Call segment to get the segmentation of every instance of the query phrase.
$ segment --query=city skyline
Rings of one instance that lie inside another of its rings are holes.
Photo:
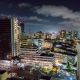
[[[78,0],[66,0],[68,1],[60,0],[46,0],[48,1],[42,0],[28,0],[30,1],[22,0],[15,0],[17,1],[11,0],[1,0],[0,3],[0,16],[3,17],[1,16],[12,17],[16,17],[20,20],[25,23],[25,32],[30,32],[28,31],[35,32],[39,31],[48,32],[56,32],[62,29],[71,30],[78,30],[79,32],[80,28],[80,11],[79,4]]]
[[[80,80],[80,70],[79,72],[80,66],[80,53],[79,55],[80,51],[79,49],[80,47],[80,15],[79,2],[77,3],[76,1],[68,0],[65,1],[63,0],[19,0],[13,1],[15,0],[0,0],[0,80],[15,80],[39,80],[43,79],[48,80],[69,80],[73,79],[76,80]]]

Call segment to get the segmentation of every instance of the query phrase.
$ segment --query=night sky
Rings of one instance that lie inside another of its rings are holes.
[[[12,17],[12,16],[16,17],[25,23],[25,32],[30,32],[28,31],[33,32],[39,31],[48,32],[56,32],[62,29],[65,29],[70,31],[71,30],[76,30],[80,31],[80,0],[0,0],[0,15],[1,17],[5,16]]]

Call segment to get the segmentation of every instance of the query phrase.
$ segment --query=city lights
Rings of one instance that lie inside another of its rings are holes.
[[[0,80],[80,80],[80,1],[78,0],[0,0]]]

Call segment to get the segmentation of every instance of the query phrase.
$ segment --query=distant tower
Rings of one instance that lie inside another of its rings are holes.
[[[73,36],[72,31],[70,31],[66,33],[66,39],[71,40]]]
[[[24,23],[22,23],[24,22],[20,23],[21,31],[22,35],[24,32]]]
[[[78,38],[78,31],[73,31],[73,38]]]
[[[66,30],[61,30],[60,32],[60,36],[61,38],[65,38],[66,34]]]

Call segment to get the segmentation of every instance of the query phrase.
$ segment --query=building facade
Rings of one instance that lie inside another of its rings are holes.
[[[11,24],[12,30],[12,52],[13,52],[12,56],[16,56],[20,54],[20,50],[21,42],[21,28],[18,23],[18,19],[17,18],[12,18],[11,21],[12,26]]]
[[[17,19],[13,18],[4,18],[2,19],[1,17],[0,22],[0,59],[7,59],[8,54],[9,55],[13,56],[17,55],[19,51],[20,41],[19,42],[20,38],[19,40],[20,36],[20,29],[17,23]]]
[[[0,19],[0,59],[6,59],[8,54],[12,53],[11,52],[11,19],[4,18],[6,19]]]

